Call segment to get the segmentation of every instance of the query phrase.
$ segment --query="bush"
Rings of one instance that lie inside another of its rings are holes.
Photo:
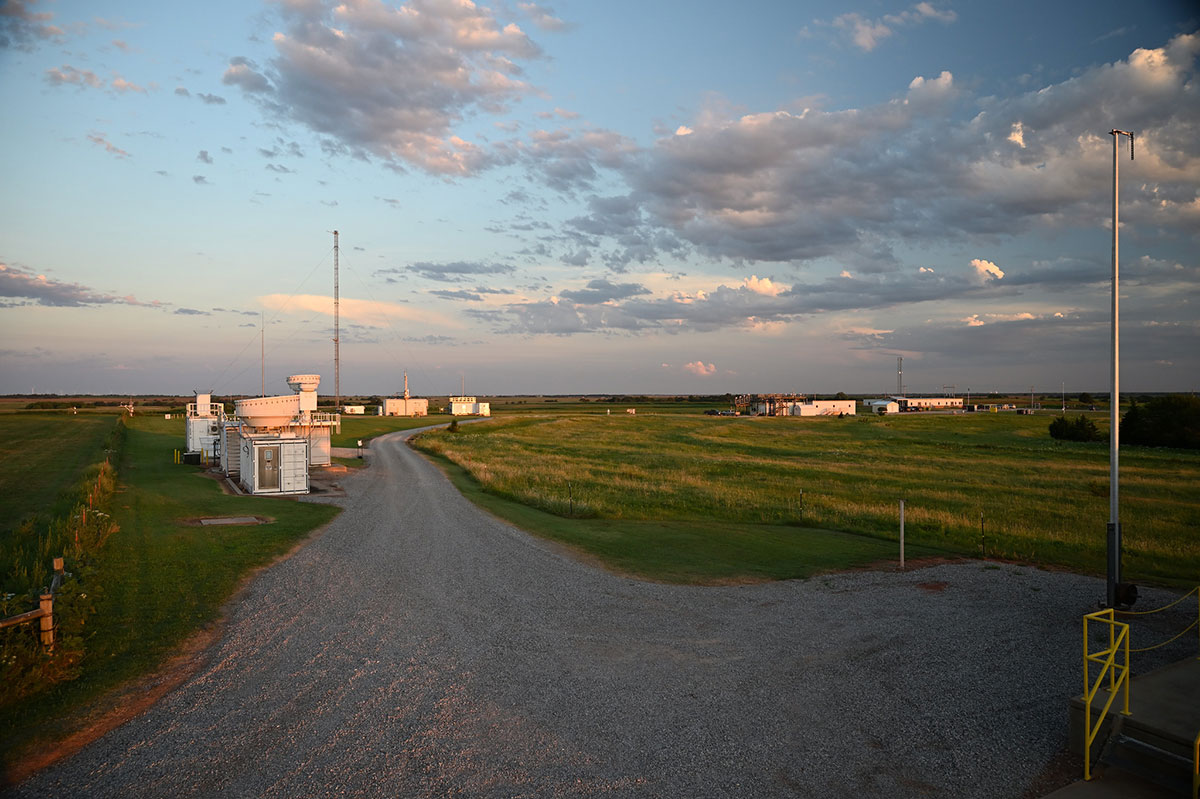
[[[453,419],[448,426],[448,432],[455,433],[459,432],[459,424],[457,419]]]
[[[1081,404],[1090,405],[1096,402],[1090,393],[1084,392],[1080,394],[1078,399]]]
[[[1095,423],[1081,414],[1073,420],[1068,420],[1065,415],[1057,417],[1052,421],[1049,427],[1049,432],[1052,438],[1063,440],[1088,442],[1105,440],[1105,436],[1101,434]]]
[[[1133,445],[1195,449],[1200,449],[1200,397],[1177,394],[1153,399],[1143,405],[1134,403],[1124,416],[1120,424],[1120,435],[1122,443]]]

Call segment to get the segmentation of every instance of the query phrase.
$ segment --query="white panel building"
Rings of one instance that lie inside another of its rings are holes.
[[[479,402],[475,396],[461,396],[459,397],[450,397],[450,414],[456,416],[470,415],[481,416],[490,416],[490,403],[484,402]]]
[[[211,393],[196,393],[196,402],[188,404],[185,419],[185,452],[189,454],[200,453],[210,459],[215,459],[219,454],[220,426],[224,419],[224,404],[211,402]]]
[[[416,417],[423,417],[428,415],[428,398],[412,398],[409,391],[407,375],[405,371],[403,396],[398,398],[385,398],[382,410],[382,415],[387,416]]]
[[[260,495],[269,494],[284,495],[305,494],[309,492],[308,443],[304,438],[270,435],[248,434],[241,437],[239,481],[245,490],[252,494]]]

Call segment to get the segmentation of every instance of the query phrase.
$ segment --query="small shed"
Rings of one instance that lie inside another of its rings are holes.
[[[241,438],[239,482],[247,492],[258,495],[281,495],[304,494],[309,492],[309,465],[308,442],[306,438],[286,438],[278,436],[259,436],[243,434]]]

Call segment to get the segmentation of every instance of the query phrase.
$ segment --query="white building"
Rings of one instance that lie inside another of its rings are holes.
[[[475,396],[461,396],[459,397],[450,397],[450,414],[456,416],[468,415],[483,416],[490,416],[490,403],[484,402],[479,402]]]
[[[897,402],[900,411],[934,410],[943,409],[962,409],[964,400],[960,397],[892,397],[891,399]]]
[[[407,374],[405,371],[404,376],[404,389],[402,398],[385,398],[382,410],[382,416],[424,417],[428,415],[428,399],[422,398],[412,398],[409,392]]]
[[[328,466],[331,462],[331,434],[335,428],[340,428],[340,417],[336,414],[316,412],[319,375],[292,375],[287,380],[294,393],[290,395],[242,399],[235,402],[235,418],[221,418],[218,453],[225,475],[236,476],[247,491],[257,494],[290,494],[307,493],[309,489],[308,466]]]
[[[189,454],[202,453],[207,459],[214,459],[218,456],[220,439],[220,426],[224,419],[224,407],[222,403],[212,403],[210,393],[196,393],[196,402],[187,404],[185,423],[185,452]]]
[[[758,415],[779,416],[824,416],[855,415],[857,410],[855,400],[810,400],[802,398],[778,397],[766,397],[754,403],[751,407]]]
[[[894,414],[899,413],[900,407],[898,403],[892,398],[882,398],[880,399],[869,399],[863,401],[864,409],[871,413],[880,414]]]

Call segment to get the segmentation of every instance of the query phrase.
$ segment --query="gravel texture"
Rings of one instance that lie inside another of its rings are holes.
[[[664,796],[669,797],[873,796],[1020,797],[1067,739],[1067,698],[1081,691],[1080,620],[1104,593],[1103,580],[1012,565],[970,562],[900,572],[866,571],[751,586],[683,588],[612,576],[479,512],[403,441],[408,432],[373,441],[369,469],[344,479],[347,497],[328,500],[347,508],[328,530],[291,558],[262,574],[231,612],[228,628],[196,675],[144,714],[16,788],[15,796],[172,797]],[[1143,592],[1149,606],[1170,598],[1163,592]],[[1165,662],[1155,655],[1141,669]]]

